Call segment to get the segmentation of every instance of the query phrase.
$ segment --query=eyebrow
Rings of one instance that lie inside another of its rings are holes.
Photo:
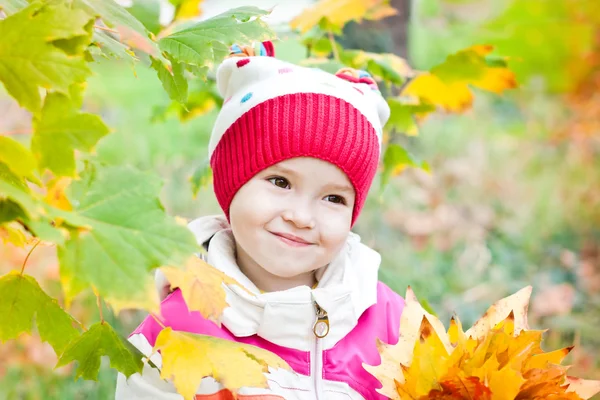
[[[354,188],[348,185],[333,184],[329,184],[325,186],[330,190],[341,192],[345,192],[349,194],[354,193]]]
[[[278,165],[274,165],[269,168],[269,169],[274,170],[276,170],[284,174],[295,176],[297,176],[297,174],[294,170]]]

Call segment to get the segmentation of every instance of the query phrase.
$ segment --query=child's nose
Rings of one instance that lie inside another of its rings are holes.
[[[308,228],[312,229],[316,225],[314,217],[309,207],[295,207],[287,210],[282,213],[282,218],[286,221],[293,223],[296,227],[301,228]]]

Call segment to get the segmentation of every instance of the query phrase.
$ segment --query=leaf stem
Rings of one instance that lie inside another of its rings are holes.
[[[102,310],[101,300],[100,296],[96,290],[94,288],[94,292],[96,296],[100,319],[101,323],[104,323],[103,311]]]
[[[150,313],[150,314],[153,318],[161,327],[161,328],[165,329],[166,327],[154,313]]]
[[[118,34],[120,33],[116,30],[106,27],[98,25],[94,25],[93,28],[109,32],[116,34]]]
[[[336,45],[335,39],[333,34],[331,30],[328,30],[327,34],[332,46],[332,50],[334,57],[334,58],[336,61],[340,61],[339,54]]]
[[[24,260],[22,264],[21,270],[20,273],[21,277],[23,275],[26,264],[30,256],[34,250],[39,244],[41,241],[39,238],[37,241],[32,247],[29,251]]]

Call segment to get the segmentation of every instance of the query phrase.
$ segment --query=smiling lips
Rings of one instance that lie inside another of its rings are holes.
[[[277,232],[270,232],[274,235],[279,239],[285,243],[293,247],[305,247],[315,244],[310,242],[309,242],[297,236],[289,234]]]

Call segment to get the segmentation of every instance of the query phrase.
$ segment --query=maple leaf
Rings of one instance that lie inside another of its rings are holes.
[[[169,53],[172,58],[176,61],[200,67],[215,65],[225,58],[229,53],[229,45],[236,43],[242,45],[257,41],[271,40],[275,35],[264,21],[259,18],[268,14],[268,12],[254,7],[241,7],[228,11],[206,20],[197,23],[185,29],[178,31],[160,39],[159,44],[160,49]],[[202,77],[206,74],[206,70],[197,70],[198,76]]]
[[[0,80],[10,95],[18,101],[20,105],[35,113],[40,110],[41,104],[39,89],[53,89],[67,94],[70,84],[77,82],[83,82],[91,73],[83,57],[83,52],[76,54],[68,54],[65,50],[73,48],[69,44],[78,43],[77,49],[82,50],[81,43],[90,42],[92,17],[80,10],[75,10],[61,4],[57,5],[34,3],[24,9],[0,21]]]
[[[17,247],[24,247],[28,242],[28,240],[24,233],[17,224],[4,224],[0,226],[0,237],[4,244],[10,243]],[[0,208],[4,207],[3,206],[3,202],[0,202]],[[0,214],[2,211],[0,209]]]
[[[80,333],[73,325],[76,321],[58,305],[57,301],[45,293],[34,278],[28,275],[21,275],[17,270],[0,277],[0,320],[0,340],[4,341],[16,338],[21,332],[31,332],[32,322],[35,316],[36,323],[41,339],[49,343],[54,349],[57,354],[61,354],[66,347]]]
[[[32,153],[24,146],[22,144],[11,138],[6,136],[0,136],[0,161],[6,164],[10,170],[18,176],[18,177],[25,178],[35,183],[40,183],[38,178],[34,174],[37,167],[36,161]]]
[[[394,54],[388,53],[377,53],[367,52],[360,50],[346,50],[340,53],[341,61],[348,66],[357,69],[363,69],[369,71],[373,76],[392,83],[400,85],[408,78],[415,76],[415,72],[411,68],[406,60]]]
[[[53,179],[47,183],[47,192],[45,198],[46,203],[56,208],[69,211],[72,210],[72,206],[65,192],[72,180],[71,178],[67,177],[59,177]]]
[[[386,129],[393,128],[396,132],[404,134],[408,136],[414,136],[418,135],[418,129],[417,120],[422,118],[429,113],[435,111],[435,107],[430,104],[422,104],[411,102],[398,98],[388,98],[387,102],[390,108],[390,117],[386,125]]]
[[[74,6],[85,11],[89,15],[100,17],[110,27],[114,27],[118,29],[125,28],[133,30],[146,38],[148,33],[144,25],[123,7],[113,0],[73,0]]]
[[[94,46],[90,47],[90,52],[94,55],[100,55],[106,58],[112,57],[118,59],[123,59],[132,63],[138,60],[134,52],[126,45],[122,43],[104,31],[95,31],[93,37]],[[95,48],[100,50],[93,51]]]
[[[78,366],[75,374],[75,378],[80,377],[91,380],[96,380],[99,370],[102,356],[108,356],[110,360],[110,366],[128,377],[135,373],[140,373],[143,367],[142,354],[134,346],[124,339],[107,323],[103,321],[93,325],[79,337],[70,342],[58,361],[56,368],[66,365],[74,361],[78,361]]]
[[[495,400],[522,400],[536,398],[586,399],[600,391],[600,381],[588,381],[566,376],[567,367],[559,365],[572,347],[545,353],[541,348],[543,331],[529,330],[527,323],[527,310],[532,287],[527,287],[512,295],[497,302],[465,333],[458,318],[453,318],[447,333],[439,320],[422,309],[409,287],[406,297],[406,305],[400,320],[400,337],[397,345],[378,344],[382,363],[377,366],[364,365],[365,369],[376,377],[384,385],[378,391],[392,399],[421,399],[471,398]]]
[[[307,9],[290,22],[291,29],[298,29],[301,33],[305,33],[323,21],[326,21],[327,27],[337,32],[348,22],[353,20],[360,21],[364,18],[368,20],[378,20],[398,13],[395,9],[389,6],[389,0],[322,0],[313,6]]]
[[[239,389],[244,386],[259,387],[267,387],[267,379],[264,373],[268,371],[268,367],[290,369],[286,362],[276,355],[266,350],[253,346],[213,337],[184,332],[174,331],[168,327],[161,331],[157,338],[153,351],[160,351],[162,358],[161,378],[172,380],[178,392],[186,399],[193,399],[200,382],[204,377],[211,376],[225,387],[235,393]]]
[[[429,165],[425,162],[419,162],[413,158],[413,156],[405,149],[399,145],[393,143],[388,145],[385,151],[383,159],[383,169],[381,177],[381,190],[388,184],[391,177],[398,175],[404,171],[407,167],[414,167],[422,169],[425,171],[429,172]],[[395,118],[399,118],[397,115]]]
[[[64,230],[60,229],[52,224],[52,219],[48,216],[47,205],[41,200],[38,195],[30,190],[24,180],[12,172],[5,163],[0,162],[0,201],[3,205],[0,209],[0,221],[8,221],[17,220],[40,239],[58,244],[63,243],[65,239]]]
[[[171,60],[171,64],[169,68],[161,61],[155,58],[152,58],[151,67],[156,70],[158,76],[162,83],[163,87],[171,99],[172,99],[184,105],[187,100],[188,96],[188,82],[184,75],[184,68],[182,64]]]
[[[211,266],[197,256],[193,256],[188,259],[184,270],[173,267],[162,267],[161,270],[164,273],[172,288],[179,288],[181,291],[187,306],[190,311],[197,311],[201,313],[203,317],[211,320],[220,325],[220,317],[227,306],[226,295],[223,284],[235,284],[244,289],[244,287],[222,272]]]
[[[134,16],[137,20],[141,22],[147,30],[155,35],[159,33],[161,28],[160,20],[161,6],[160,0],[135,0],[131,6],[127,8],[127,11]]]
[[[505,90],[516,87],[517,85],[513,72],[507,68],[504,62],[497,60],[493,62],[486,58],[494,47],[490,46],[477,45],[460,51],[448,57],[445,62],[435,67],[429,72],[420,74],[409,83],[403,92],[404,95],[416,97],[426,103],[430,103],[452,112],[462,112],[471,106],[473,102],[473,95],[469,88],[470,85],[496,93],[501,93]]]
[[[100,138],[108,134],[109,130],[100,117],[92,114],[78,112],[70,99],[64,95],[57,93],[50,93],[46,97],[40,117],[34,120],[34,134],[32,138],[32,149],[38,158],[40,168],[48,168],[57,176],[75,176],[76,171],[74,150],[80,150],[88,152],[92,150]]]
[[[142,308],[148,306],[147,294],[152,278],[147,271],[162,265],[177,265],[197,250],[197,245],[191,232],[166,215],[157,197],[162,183],[156,176],[126,167],[99,167],[86,170],[79,181],[74,181],[70,186],[70,199],[74,211],[53,210],[54,215],[62,219],[70,228],[70,238],[58,248],[61,279],[67,300],[86,288],[93,285],[103,297],[112,299],[115,303],[127,300],[131,306],[137,300]]]

